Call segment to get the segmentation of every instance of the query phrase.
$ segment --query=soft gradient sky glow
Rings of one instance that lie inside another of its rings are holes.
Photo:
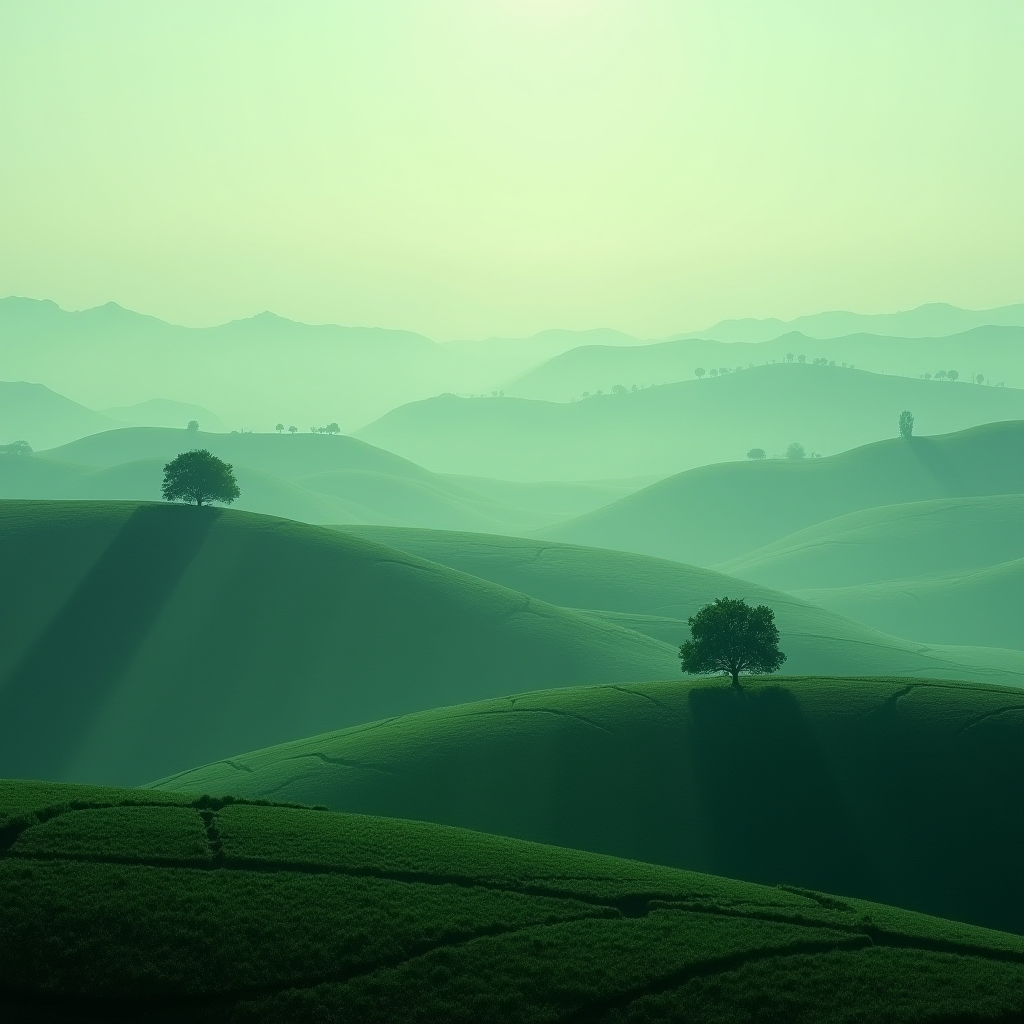
[[[0,3],[0,293],[49,297],[72,309],[110,300],[189,325],[211,323],[270,309],[296,319],[411,328],[440,339],[600,326],[656,337],[733,316],[790,316],[836,307],[876,313],[938,300],[977,308],[1024,300],[1024,4],[1019,0],[829,0],[452,0],[261,3],[13,0]]]

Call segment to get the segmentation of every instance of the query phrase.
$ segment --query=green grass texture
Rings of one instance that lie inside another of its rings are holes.
[[[948,632],[931,629],[926,644],[895,637],[897,621],[912,629],[921,624],[921,614],[898,619],[873,607],[869,598],[856,606],[857,611],[871,616],[872,627],[803,599],[707,569],[633,553],[520,538],[383,527],[341,527],[345,531],[393,547],[557,605],[585,610],[587,615],[637,631],[677,647],[689,634],[686,620],[702,605],[724,595],[770,605],[775,611],[787,656],[786,671],[799,674],[846,675],[914,675],[1024,686],[1024,668],[1018,651],[1003,649],[1019,630],[1018,603],[980,611],[979,593],[954,590],[935,593],[943,602],[942,621]],[[982,645],[968,629],[970,623],[978,623],[1003,646]],[[963,646],[957,646],[956,636],[969,638]],[[975,542],[965,537],[964,548]]]
[[[792,441],[827,456],[896,435],[899,413],[906,408],[915,413],[917,432],[932,436],[992,422],[1024,418],[1024,390],[890,376],[844,368],[794,363],[758,366],[715,378],[677,382],[621,394],[605,394],[574,402],[547,402],[518,398],[465,398],[447,394],[397,407],[354,435],[435,471],[523,480],[589,480],[672,474],[713,463],[742,459],[747,451],[758,446],[772,455],[783,453]]]
[[[791,887],[768,887],[417,822],[168,794],[4,781],[0,788],[0,1009],[5,1021],[263,1022],[540,1022],[777,1021],[1010,1022],[1024,1014],[1024,938],[874,904]]]
[[[813,525],[873,507],[948,498],[1024,493],[1024,420],[988,424],[942,436],[889,439],[821,459],[738,462],[706,466],[670,477],[579,518],[537,532],[548,539],[638,552],[700,565],[714,565],[735,559]]]
[[[870,508],[844,515],[795,532],[767,546],[715,566],[718,570],[783,590],[857,586],[945,572],[956,573],[987,568],[1024,557],[1024,494],[1016,493],[938,499]]]
[[[327,805],[340,810],[426,820],[770,884],[791,884],[863,898],[1024,933],[1024,770],[1024,694],[1012,689],[905,679],[767,678],[748,681],[740,692],[719,681],[628,684],[543,691],[419,713],[241,755],[154,783],[158,789],[230,794]]]
[[[378,718],[545,685],[665,678],[679,670],[675,649],[643,634],[560,608],[436,564],[332,530],[230,510],[132,503],[0,501],[0,775],[134,784],[237,752]]]
[[[886,628],[920,642],[952,642],[1024,651],[1024,557],[1000,564],[975,570],[929,574],[907,579],[840,588],[809,589],[795,592],[800,597],[878,628]]]
[[[232,464],[242,492],[237,508],[319,524],[345,522],[515,533],[548,525],[593,510],[651,482],[650,477],[634,482],[519,484],[510,481],[444,477],[351,437],[300,433],[296,435],[189,433],[183,429],[139,427],[103,431],[27,458],[0,458],[0,497],[26,499],[159,500],[163,465],[185,450],[203,447]]]

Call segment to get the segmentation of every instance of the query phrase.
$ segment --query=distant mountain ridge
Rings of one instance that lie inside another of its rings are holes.
[[[811,337],[822,339],[858,333],[874,333],[906,338],[948,335],[987,325],[1024,327],[1024,302],[984,310],[969,310],[943,303],[928,303],[909,310],[885,314],[862,314],[843,311],[832,311],[801,316],[789,321],[773,318],[759,319],[751,318],[722,320],[706,329],[674,335],[670,340],[686,338],[699,338],[732,342],[758,342],[771,340],[784,333],[796,331]]]

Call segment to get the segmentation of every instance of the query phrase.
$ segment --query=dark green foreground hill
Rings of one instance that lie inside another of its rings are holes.
[[[330,530],[236,511],[138,503],[0,501],[0,776],[134,784],[244,750],[387,716],[516,691],[527,680],[543,685],[665,677],[678,669],[675,649],[647,636],[558,608],[404,553]]]
[[[1024,938],[872,904],[793,889],[766,887],[421,823],[134,791],[9,782],[0,785],[0,1011],[5,1021],[381,1022],[788,1021],[1010,1022],[1024,1016]]]
[[[1024,934],[1024,693],[1010,688],[903,679],[832,678],[752,679],[740,691],[720,682],[685,681],[551,690],[431,711],[253,752],[163,780],[158,788],[324,804],[340,810],[414,818],[771,884],[784,883],[851,895]]]

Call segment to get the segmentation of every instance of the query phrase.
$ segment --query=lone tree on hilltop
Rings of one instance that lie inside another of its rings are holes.
[[[764,460],[766,457],[766,453],[764,449],[758,448],[753,448],[747,452],[747,458],[751,460]]]
[[[233,473],[233,467],[219,459],[207,450],[201,449],[182,453],[165,466],[162,487],[162,495],[165,500],[193,503],[199,506],[215,501],[231,504],[241,494]]]
[[[774,612],[766,605],[751,607],[742,599],[736,600],[725,597],[703,607],[688,621],[692,637],[681,645],[679,655],[683,673],[699,675],[728,672],[734,686],[739,687],[739,672],[774,673],[786,660],[786,655],[778,649],[779,632],[774,622]]]
[[[913,435],[914,420],[914,416],[908,409],[901,412],[899,419],[899,432],[901,437],[905,438],[909,438]]]
[[[195,433],[199,431],[199,424],[197,420],[193,419],[188,422],[186,429],[189,433]]]

